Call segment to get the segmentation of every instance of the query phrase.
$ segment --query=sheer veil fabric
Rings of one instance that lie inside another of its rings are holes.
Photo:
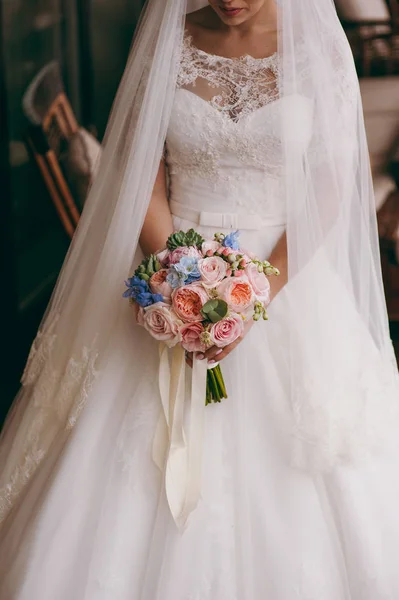
[[[282,0],[278,3],[279,21],[279,102],[287,106],[275,124],[282,142],[276,147],[277,169],[283,170],[289,268],[289,281],[280,296],[280,311],[289,325],[286,360],[289,395],[286,404],[276,406],[290,450],[288,460],[299,468],[321,472],[372,456],[392,440],[398,425],[398,395],[397,372],[390,338],[382,284],[373,192],[360,96],[351,53],[331,0]],[[146,5],[115,103],[104,143],[103,156],[80,223],[28,361],[20,391],[7,420],[1,439],[0,513],[3,520],[34,481],[50,481],[54,466],[60,461],[85,407],[107,392],[107,370],[114,367],[116,386],[132,347],[142,345],[142,333],[133,325],[129,305],[121,300],[124,282],[138,256],[138,240],[159,166],[175,94],[179,59],[184,35],[186,11],[198,9],[198,3],[181,0],[150,0]],[[129,368],[139,387],[141,372],[133,363]]]

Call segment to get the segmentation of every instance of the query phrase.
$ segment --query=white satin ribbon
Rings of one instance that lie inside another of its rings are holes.
[[[164,474],[166,495],[171,512],[179,530],[184,531],[189,517],[198,505],[201,493],[202,459],[204,431],[204,419],[207,371],[207,362],[198,360],[194,356],[193,362],[190,407],[190,419],[188,440],[184,428],[184,421],[186,398],[186,366],[184,349],[179,345],[175,346],[172,351],[172,361],[170,366],[168,349],[166,345],[160,344],[159,386],[162,406],[162,413],[158,422],[153,445],[153,458],[155,463]]]

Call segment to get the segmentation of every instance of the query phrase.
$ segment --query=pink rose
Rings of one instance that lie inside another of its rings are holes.
[[[168,266],[169,262],[170,249],[166,248],[165,249],[161,251],[157,254],[157,258],[160,263],[164,266]]]
[[[180,331],[182,340],[182,344],[183,348],[189,352],[205,352],[206,346],[201,340],[201,335],[204,331],[203,323],[197,322],[188,323],[182,327]]]
[[[226,261],[219,257],[214,256],[212,257],[204,258],[198,262],[198,268],[201,275],[201,279],[205,285],[214,285],[222,281],[226,276],[228,268]]]
[[[170,307],[170,306],[164,303],[156,303],[146,309],[144,315],[144,326],[151,335],[157,340],[162,341],[170,347],[173,347],[176,343],[180,341],[180,337],[179,328],[181,324],[177,319]]]
[[[157,294],[161,294],[165,301],[170,301],[172,293],[172,288],[170,284],[166,280],[168,273],[168,269],[162,269],[157,272],[150,278],[149,283],[152,293]]]
[[[209,250],[210,251],[211,251],[213,255],[215,252],[221,248],[220,242],[209,240],[204,242],[203,243],[201,249],[203,256],[205,256]]]
[[[135,306],[136,312],[136,321],[138,325],[143,326],[144,326],[144,318],[145,312],[144,308],[136,304]]]
[[[208,300],[208,295],[204,288],[199,284],[191,284],[186,286],[178,288],[172,293],[172,303],[177,316],[185,322],[191,322],[204,320],[200,312],[203,306]]]
[[[239,277],[229,278],[225,279],[217,288],[218,292],[220,298],[226,301],[230,309],[239,313],[246,311],[253,303],[255,299],[254,293],[251,285],[245,275],[241,275],[241,272]]]
[[[244,255],[244,256],[248,261],[251,260],[258,260],[257,256],[252,252],[241,248],[240,250],[240,254]]]
[[[268,279],[263,272],[259,273],[258,269],[256,264],[250,263],[245,267],[245,272],[256,296],[259,301],[266,305],[270,303],[270,284]]]
[[[183,247],[179,247],[172,251],[169,256],[169,265],[177,264],[183,257],[198,258],[202,258],[202,254],[199,251],[194,245],[189,247],[185,246]]]
[[[244,321],[240,315],[232,313],[227,317],[217,322],[211,327],[210,334],[211,340],[214,345],[220,348],[224,348],[238,339],[243,334],[244,328]]]

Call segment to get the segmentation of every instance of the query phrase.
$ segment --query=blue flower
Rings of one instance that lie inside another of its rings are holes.
[[[173,289],[175,289],[184,285],[184,281],[180,276],[174,269],[175,268],[171,268],[166,278],[166,281],[170,284]]]
[[[199,280],[201,276],[198,267],[198,259],[194,257],[183,257],[178,263],[174,265],[174,268],[179,275],[183,277],[186,284]]]
[[[163,296],[159,294],[152,294],[147,282],[136,276],[128,279],[125,283],[128,289],[124,292],[123,297],[132,299],[140,305],[140,306],[145,307],[149,306],[157,302],[163,302]]]
[[[198,267],[198,259],[194,257],[183,257],[179,262],[171,266],[167,277],[167,281],[173,289],[186,285],[199,280],[201,276]]]
[[[226,236],[222,243],[223,246],[226,247],[230,248],[234,250],[239,250],[240,248],[238,239],[240,234],[240,233],[237,229],[237,231],[231,233]]]
[[[150,292],[147,282],[143,280],[136,276],[133,277],[124,282],[128,289],[127,289],[123,295],[123,297],[136,299],[137,295],[143,293]]]
[[[153,295],[149,292],[141,292],[143,293],[139,293],[136,297],[135,300],[139,305],[143,307],[147,307],[153,304]]]

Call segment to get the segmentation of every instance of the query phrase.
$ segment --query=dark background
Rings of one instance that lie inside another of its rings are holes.
[[[21,106],[22,97],[27,86],[44,65],[55,59],[61,63],[67,93],[80,123],[96,132],[100,139],[103,135],[111,105],[126,61],[132,37],[142,5],[141,0],[3,0],[0,4],[0,184],[1,294],[0,329],[2,356],[0,362],[0,422],[4,416],[17,389],[20,375],[31,343],[48,301],[69,244],[69,240],[57,216],[35,165],[30,159],[25,146],[26,123]]]

